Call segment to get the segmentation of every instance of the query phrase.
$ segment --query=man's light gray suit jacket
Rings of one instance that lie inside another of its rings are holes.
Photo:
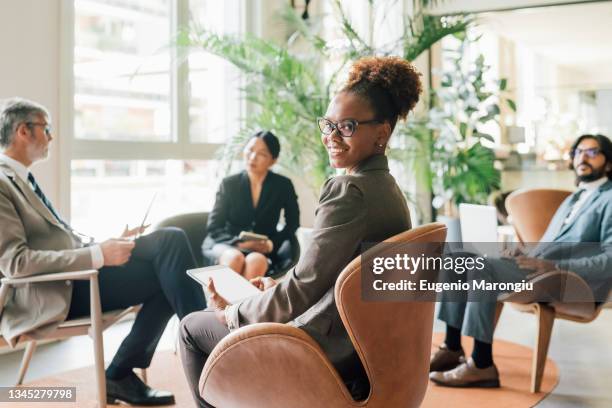
[[[25,277],[39,274],[83,270],[92,268],[92,260],[90,249],[86,247],[70,232],[63,227],[28,185],[7,165],[0,162],[0,275],[8,277]],[[51,330],[66,318],[69,308],[72,290],[70,283],[64,281],[21,285],[9,293],[4,310],[0,319],[0,332],[10,344],[14,344],[17,336],[36,328],[41,335],[47,330]]]
[[[557,259],[557,266],[562,269],[577,272],[585,279],[594,280],[612,276],[612,257],[610,252],[612,248],[612,181],[608,180],[589,196],[587,200],[581,207],[575,217],[571,222],[564,225],[564,221],[571,210],[571,195],[563,202],[555,214],[537,248],[537,255],[549,259]],[[602,245],[589,245],[588,243],[599,243]],[[568,248],[573,249],[572,253],[568,253]],[[578,243],[584,244],[571,246]]]

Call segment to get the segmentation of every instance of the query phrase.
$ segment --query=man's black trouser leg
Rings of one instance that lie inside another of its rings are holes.
[[[185,271],[195,266],[193,255],[185,234],[181,230],[170,228],[159,230],[137,240],[136,246],[128,263],[122,266],[101,268],[99,278],[102,312],[143,304],[130,332],[124,339],[110,366],[128,368],[148,368],[156,347],[170,317],[176,312],[180,318],[193,311],[202,310],[205,306],[205,301],[201,286],[187,276]],[[89,315],[89,281],[77,281],[74,286],[72,299],[68,317],[72,318]]]

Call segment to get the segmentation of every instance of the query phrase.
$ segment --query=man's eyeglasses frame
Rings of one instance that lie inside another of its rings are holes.
[[[30,122],[25,122],[25,124],[29,127],[40,126],[44,127],[43,131],[47,137],[50,137],[52,133],[52,126],[46,123]]]

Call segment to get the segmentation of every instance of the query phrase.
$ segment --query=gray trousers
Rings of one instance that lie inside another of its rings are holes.
[[[186,316],[180,323],[179,340],[179,349],[183,367],[196,407],[206,408],[213,407],[209,404],[200,396],[199,387],[199,380],[205,364],[208,357],[216,345],[226,336],[230,333],[228,328],[219,322],[216,317],[214,310],[210,309],[205,309],[207,310],[194,312]]]
[[[443,292],[440,300],[438,318],[450,326],[462,330],[462,334],[486,343],[492,343],[493,339],[495,312],[497,303],[496,297],[503,292],[489,292],[488,296],[480,298],[476,301],[459,300],[457,295]],[[520,282],[529,272],[519,269],[514,260],[502,259],[488,259],[484,270],[472,273],[467,273],[468,276],[462,279],[469,281],[483,279],[492,282]],[[467,294],[466,299],[471,295]]]

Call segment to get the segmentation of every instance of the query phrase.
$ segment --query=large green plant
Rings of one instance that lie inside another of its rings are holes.
[[[280,164],[293,174],[307,176],[306,181],[314,187],[322,182],[328,174],[324,148],[317,139],[315,128],[315,118],[322,115],[326,108],[329,100],[329,91],[321,80],[315,67],[319,66],[317,55],[296,57],[285,48],[252,36],[241,38],[219,35],[204,31],[189,33],[189,37],[182,37],[183,44],[200,47],[229,61],[245,75],[244,94],[247,100],[256,106],[257,110],[248,116],[240,132],[232,137],[226,146],[224,156],[229,159],[235,156],[245,141],[255,130],[264,129],[272,130],[281,140],[283,154],[280,157]]]
[[[219,56],[235,65],[245,76],[245,98],[258,108],[248,116],[241,132],[233,137],[227,145],[224,154],[226,158],[233,158],[244,141],[255,129],[269,129],[279,136],[284,150],[278,163],[294,175],[303,178],[316,192],[331,171],[326,152],[319,140],[319,133],[314,120],[319,116],[323,116],[337,84],[337,76],[352,61],[364,55],[375,55],[398,54],[411,61],[447,35],[465,31],[472,18],[466,16],[443,17],[426,15],[423,7],[433,2],[424,0],[415,1],[415,13],[405,18],[404,33],[394,41],[381,48],[377,48],[361,37],[351,23],[340,0],[334,0],[334,9],[345,40],[330,44],[316,32],[316,21],[303,21],[297,13],[290,9],[284,12],[284,19],[295,31],[286,45],[280,46],[272,42],[248,35],[241,37],[221,35],[191,27],[179,35],[177,42],[179,46],[204,50]],[[333,57],[338,62],[334,72],[327,77],[323,77],[322,62]],[[293,47],[298,37],[304,39],[310,45],[305,53],[303,47]],[[368,0],[373,9],[377,9],[378,4],[388,2]]]
[[[494,142],[494,138],[485,132],[486,126],[492,123],[499,127],[500,103],[506,102],[510,109],[515,110],[514,101],[505,97],[506,79],[495,80],[486,76],[491,67],[486,65],[482,53],[471,59],[467,50],[475,40],[465,36],[460,36],[461,40],[457,49],[446,49],[445,53],[449,57],[450,67],[442,72],[440,86],[433,90],[433,106],[424,125],[433,131],[430,148],[433,201],[434,207],[439,209],[446,205],[446,212],[453,213],[457,205],[463,202],[485,204],[490,193],[500,188],[500,172],[494,167],[495,158],[493,150],[482,141]]]

